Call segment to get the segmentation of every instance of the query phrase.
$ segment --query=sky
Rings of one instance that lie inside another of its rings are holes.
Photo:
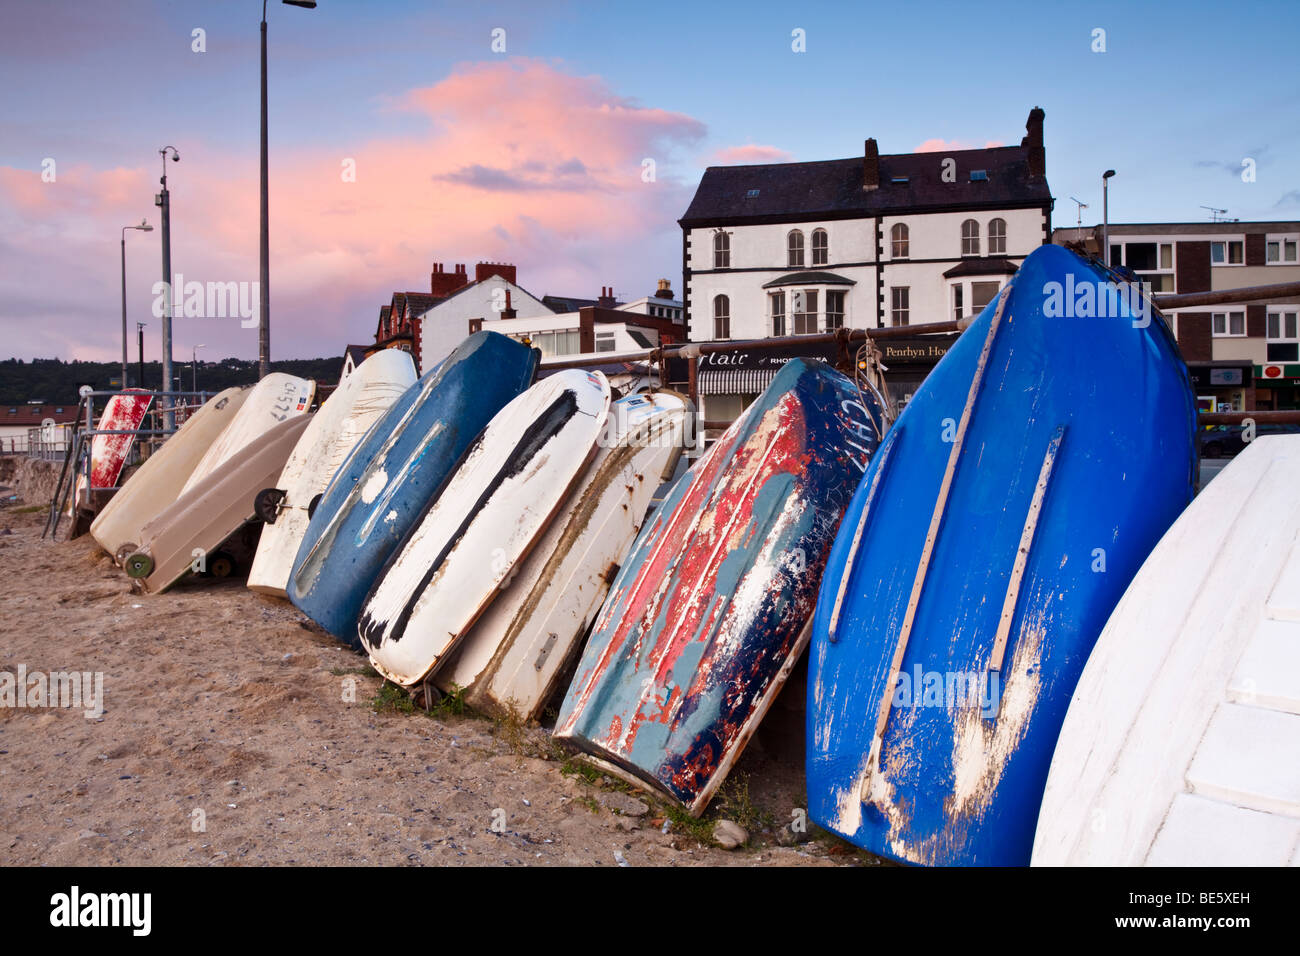
[[[1074,225],[1079,198],[1085,223],[1101,220],[1101,171],[1111,167],[1111,221],[1207,221],[1209,205],[1243,220],[1300,219],[1300,73],[1293,64],[1300,3],[962,3],[581,2],[437,3],[420,0],[324,0],[307,10],[268,4],[272,358],[340,355],[345,344],[372,341],[379,307],[397,290],[427,290],[432,263],[512,262],[530,293],[591,297],[609,285],[626,301],[652,292],[662,276],[681,292],[681,216],[709,164],[821,160],[860,155],[864,138],[875,137],[883,153],[1019,143],[1030,108],[1043,107],[1054,226]],[[121,226],[158,219],[154,199],[166,144],[182,155],[166,166],[172,197],[172,267],[188,283],[245,283],[249,300],[258,277],[258,3],[254,0],[0,0],[0,356],[115,360],[121,353]],[[146,361],[160,357],[160,231],[127,233],[127,300],[134,362],[134,321],[146,321]],[[176,317],[174,359],[187,363],[196,344],[203,359],[257,357],[257,329],[237,315]]]

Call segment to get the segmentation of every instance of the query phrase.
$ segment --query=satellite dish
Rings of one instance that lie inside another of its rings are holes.
[[[84,385],[79,388],[78,393],[80,397],[85,397],[94,391],[92,387],[88,385]]]

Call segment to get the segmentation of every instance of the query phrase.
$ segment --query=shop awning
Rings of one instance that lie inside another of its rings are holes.
[[[748,369],[706,369],[699,372],[698,391],[704,395],[757,395],[764,391],[778,372],[779,368],[750,368]]]

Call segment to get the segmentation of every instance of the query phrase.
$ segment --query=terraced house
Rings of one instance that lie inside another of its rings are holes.
[[[683,232],[684,299],[692,341],[753,339],[824,332],[842,327],[875,328],[932,322],[978,314],[1035,247],[1050,241],[1053,201],[1045,174],[1044,112],[1036,107],[1029,113],[1024,140],[1017,146],[921,153],[880,154],[875,139],[867,139],[861,157],[813,162],[707,168],[680,225]],[[702,367],[700,387],[702,395],[730,394],[743,406],[771,375],[742,376]],[[895,375],[903,401],[937,358],[921,353],[916,376]],[[729,417],[737,401],[714,401],[715,414]]]
[[[1300,300],[1290,299],[1189,309],[1169,314],[1202,409],[1228,411],[1300,409]],[[1110,224],[1111,264],[1131,269],[1157,293],[1205,292],[1300,281],[1300,221],[1219,222]],[[1100,255],[1102,226],[1056,229],[1054,241],[1093,255]]]

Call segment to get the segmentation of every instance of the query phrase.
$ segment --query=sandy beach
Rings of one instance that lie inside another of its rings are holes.
[[[701,823],[582,765],[543,730],[496,722],[443,705],[427,715],[375,675],[364,658],[337,643],[288,603],[249,592],[240,580],[191,579],[163,596],[134,594],[129,580],[89,538],[54,542],[40,540],[45,513],[11,506],[0,510],[0,577],[6,595],[0,673],[90,672],[103,674],[103,715],[87,718],[85,708],[0,706],[0,865],[846,865],[874,865],[875,859],[813,828],[801,844],[777,837],[803,806],[801,678],[792,682]],[[710,838],[718,819],[737,820],[750,834],[745,846],[725,851]]]

